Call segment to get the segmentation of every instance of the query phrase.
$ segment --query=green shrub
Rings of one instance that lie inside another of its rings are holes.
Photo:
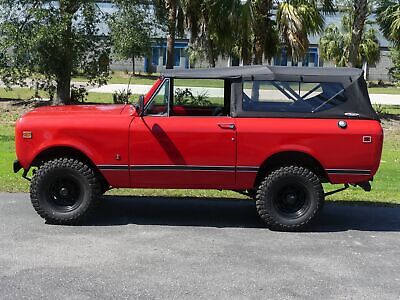
[[[77,86],[72,85],[71,90],[71,103],[84,103],[87,99],[88,93],[85,87],[83,86],[75,87]]]
[[[196,96],[194,96],[191,90],[187,88],[183,89],[177,88],[176,87],[174,100],[177,105],[182,105],[203,106],[208,106],[212,104],[209,100],[206,92],[200,94]]]
[[[130,98],[132,95],[131,91],[128,89],[122,89],[124,90],[115,91],[117,92],[113,93],[113,102],[116,104],[124,104],[129,103]]]

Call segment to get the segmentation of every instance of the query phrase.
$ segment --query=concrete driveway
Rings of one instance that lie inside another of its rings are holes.
[[[0,299],[100,299],[123,298],[158,299],[265,299],[269,298],[282,299],[338,299],[342,298],[361,299],[399,299],[400,292],[400,208],[326,205],[319,221],[305,232],[297,233],[273,232],[263,228],[255,212],[254,203],[249,201],[206,199],[188,199],[132,197],[105,197],[95,216],[83,226],[58,226],[45,224],[31,208],[28,194],[0,194]]]

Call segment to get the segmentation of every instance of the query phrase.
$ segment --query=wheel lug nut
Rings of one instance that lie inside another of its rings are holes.
[[[64,187],[60,189],[60,195],[65,196],[69,195],[68,194],[68,189]]]

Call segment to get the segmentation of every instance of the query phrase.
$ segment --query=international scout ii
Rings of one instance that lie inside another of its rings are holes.
[[[358,186],[369,192],[371,182],[379,167],[383,140],[383,131],[378,117],[371,105],[363,75],[360,69],[255,66],[214,69],[173,70],[163,73],[145,96],[141,96],[137,104],[113,105],[80,105],[43,107],[30,111],[17,121],[15,134],[17,159],[14,163],[14,171],[24,170],[24,178],[34,168],[30,191],[31,202],[38,214],[50,223],[67,224],[80,222],[92,211],[101,194],[111,188],[204,189],[232,190],[247,194],[255,199],[258,213],[269,228],[280,230],[298,230],[313,220],[322,207],[326,194],[321,183],[344,184],[342,190],[350,185]],[[173,82],[185,83],[184,78],[195,82],[207,81],[220,88],[179,88]]]

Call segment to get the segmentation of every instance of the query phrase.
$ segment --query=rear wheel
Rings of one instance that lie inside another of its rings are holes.
[[[32,205],[40,216],[50,223],[59,224],[72,224],[80,222],[88,215],[95,205],[101,190],[100,184],[95,172],[85,163],[72,158],[58,158],[43,163],[35,174],[31,182],[30,193]]]
[[[257,210],[261,218],[265,221],[269,228],[276,230],[282,230],[291,231],[301,229],[313,220],[322,207],[324,199],[324,194],[322,186],[318,177],[312,172],[304,167],[296,166],[286,166],[272,172],[267,176],[258,189],[256,199]]]

